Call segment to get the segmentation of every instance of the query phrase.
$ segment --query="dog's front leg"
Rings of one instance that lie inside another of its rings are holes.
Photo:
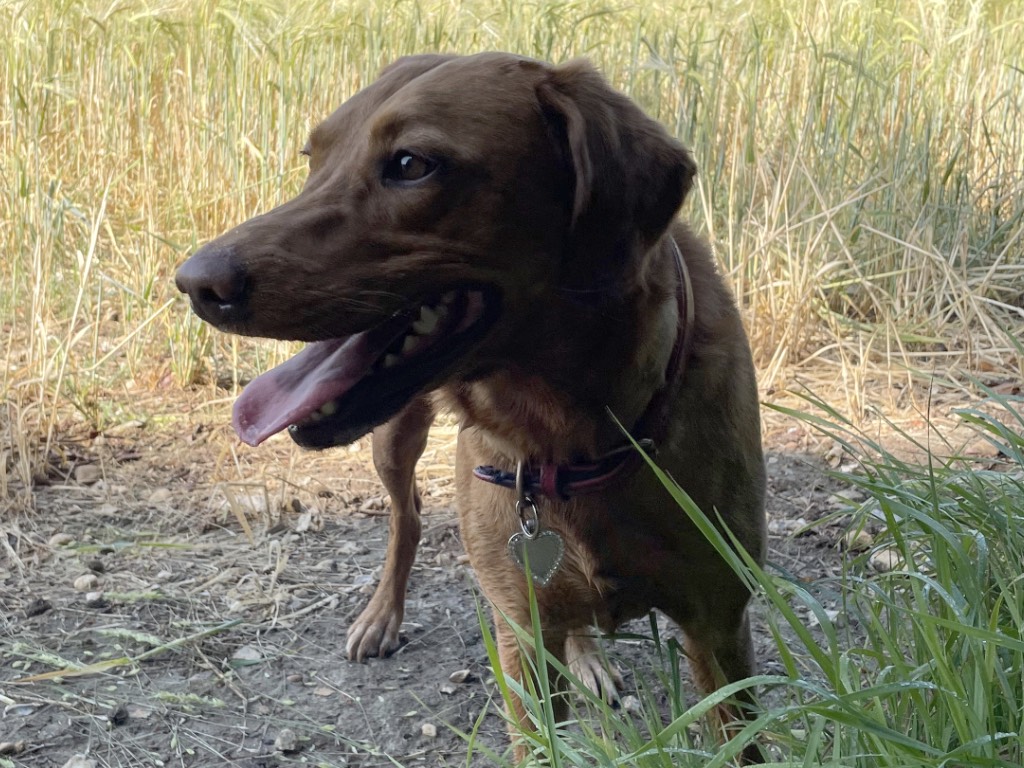
[[[524,689],[528,691],[530,686],[524,683],[524,676],[532,666],[521,656],[524,649],[522,641],[503,617],[510,615],[495,609],[495,626],[501,671],[506,677],[524,684]],[[529,753],[526,734],[534,732],[535,728],[520,697],[513,692],[508,703],[509,730],[516,764],[522,763]],[[558,723],[564,721],[569,713],[564,691],[565,681],[550,663],[546,668],[552,698],[543,705],[551,707],[554,721]],[[564,654],[566,636],[565,632],[554,632],[545,630],[544,642],[548,654],[564,665],[566,661]],[[529,613],[520,616],[508,616],[521,627],[528,630],[530,623]],[[537,696],[542,696],[539,682],[535,678],[531,681]]]
[[[735,682],[752,676],[755,672],[754,649],[747,610],[742,610],[738,616],[723,617],[719,626],[696,629],[680,622],[685,634],[685,647],[696,684],[706,696],[726,683]],[[735,703],[720,704],[711,714],[712,723],[724,741],[735,736],[753,716],[756,705],[752,691],[748,689],[737,695]],[[750,765],[762,762],[761,750],[757,743],[747,744],[740,757],[739,765]]]
[[[361,661],[370,656],[386,656],[399,647],[399,631],[403,616],[408,581],[421,534],[420,511],[421,503],[415,480],[416,464],[425,447],[428,433],[434,414],[432,403],[425,397],[413,401],[391,420],[374,430],[372,439],[374,464],[380,478],[391,499],[391,510],[386,558],[380,581],[370,602],[349,629],[346,649],[349,660]]]

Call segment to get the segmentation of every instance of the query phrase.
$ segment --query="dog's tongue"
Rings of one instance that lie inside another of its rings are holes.
[[[286,427],[307,417],[326,403],[340,397],[368,373],[377,358],[365,332],[342,338],[308,344],[298,355],[258,377],[249,383],[235,402],[233,410],[233,427],[243,442],[255,446]]]

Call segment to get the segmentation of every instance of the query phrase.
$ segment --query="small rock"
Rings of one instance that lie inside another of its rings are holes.
[[[25,741],[12,742],[0,742],[0,756],[12,756],[24,752],[27,746]]]
[[[83,755],[74,755],[64,764],[62,768],[96,768],[97,764],[95,760],[90,759]]]
[[[440,693],[447,695],[452,695],[456,692],[457,688],[455,684],[449,682],[441,685],[439,689]]]
[[[87,592],[95,590],[99,583],[98,577],[92,573],[84,574],[76,578],[73,585],[76,591]]]
[[[127,706],[126,704],[122,703],[109,713],[108,719],[111,725],[115,727],[122,726],[129,722],[130,717]]]
[[[52,547],[57,548],[66,546],[74,542],[75,538],[71,534],[63,532],[58,532],[49,538],[49,545]]]
[[[291,673],[286,676],[286,681],[290,683],[301,683],[305,680],[301,673]]]
[[[240,662],[242,666],[254,663],[264,660],[264,657],[260,649],[253,645],[245,645],[236,650],[232,655],[232,661],[236,662]]]
[[[428,739],[432,739],[436,738],[437,734],[437,729],[435,725],[431,723],[423,723],[421,726],[421,733],[423,737]]]
[[[283,753],[293,753],[299,750],[298,738],[293,730],[287,728],[283,728],[273,742],[273,747],[275,751]]]
[[[74,473],[75,480],[78,484],[85,485],[90,485],[95,483],[102,479],[103,475],[102,467],[92,464],[76,466]]]
[[[147,499],[148,504],[159,504],[164,503],[170,500],[172,495],[170,489],[166,488],[157,488],[151,492]]]
[[[791,519],[783,519],[771,520],[768,524],[768,530],[770,534],[775,535],[792,536],[802,532],[808,524],[807,520],[801,517]]]
[[[626,695],[620,701],[620,705],[623,711],[632,714],[637,714],[641,712],[641,703],[638,697],[634,695]]]
[[[365,513],[384,509],[385,504],[382,497],[370,497],[360,506],[359,511]]]
[[[867,531],[863,529],[851,530],[844,533],[840,541],[840,548],[846,551],[859,552],[865,551],[871,547],[873,543],[873,536]]]
[[[85,598],[85,603],[87,607],[95,608],[104,606],[106,602],[104,598],[104,592],[100,591],[91,591],[86,593]]]
[[[156,574],[155,579],[158,581],[166,581],[173,576],[173,572],[167,569],[163,569]]]
[[[825,453],[823,458],[828,465],[834,469],[838,468],[842,462],[844,451],[843,446],[837,442],[833,442],[830,448]]]
[[[832,494],[831,500],[837,504],[844,505],[864,500],[865,496],[864,492],[854,487],[841,489]]]
[[[44,598],[33,598],[28,604],[25,609],[26,618],[29,618],[40,615],[48,611],[52,608],[52,604]]]
[[[359,543],[350,540],[346,540],[337,543],[334,547],[334,549],[338,555],[352,555],[359,554],[362,548]]]
[[[105,565],[102,560],[97,559],[93,559],[86,562],[85,564],[88,569],[94,573],[101,574],[105,572]]]
[[[869,561],[874,570],[880,573],[886,573],[897,569],[902,562],[902,558],[900,554],[896,549],[890,548],[886,548],[873,553],[870,557]]]
[[[303,533],[309,531],[319,531],[323,529],[323,519],[320,513],[315,510],[310,510],[302,513],[296,521],[294,529],[295,533]]]
[[[838,621],[841,614],[840,610],[823,609],[824,616],[832,626],[839,628],[841,625]],[[807,623],[809,627],[815,627],[821,625],[821,621],[817,613],[811,612],[808,616]]]
[[[993,459],[998,458],[1001,453],[1000,449],[994,445],[987,439],[982,438],[974,441],[965,447],[963,452],[966,456]]]
[[[461,669],[451,673],[449,676],[449,681],[456,684],[462,684],[466,682],[471,678],[472,674],[469,669]]]
[[[33,703],[13,703],[4,708],[3,713],[3,717],[10,716],[23,717],[31,715],[43,707],[43,704]],[[26,662],[24,667],[20,667],[28,670],[30,663]]]
[[[333,558],[328,558],[318,562],[313,566],[313,570],[321,571],[338,572],[338,562]]]

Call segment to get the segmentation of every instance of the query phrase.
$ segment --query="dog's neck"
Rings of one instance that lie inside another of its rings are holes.
[[[595,308],[567,300],[553,303],[542,332],[532,342],[521,364],[497,370],[480,379],[448,388],[448,402],[460,416],[463,427],[476,427],[495,451],[495,459],[563,463],[601,456],[614,447],[622,445],[625,438],[609,416],[609,412],[630,431],[640,421],[666,383],[666,374],[677,345],[680,305],[677,293],[680,280],[675,245],[667,235],[646,257],[650,260],[642,281],[631,287],[620,297]]]

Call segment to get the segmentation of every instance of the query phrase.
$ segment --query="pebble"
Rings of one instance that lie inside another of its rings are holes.
[[[441,685],[439,689],[440,693],[447,695],[453,695],[457,689],[455,685],[449,682]]]
[[[890,572],[898,568],[902,561],[900,553],[896,549],[890,548],[886,548],[878,551],[872,554],[869,560],[871,565],[877,572],[882,573]]]
[[[423,723],[421,726],[421,732],[422,736],[428,739],[432,739],[436,738],[437,734],[437,729],[435,725],[431,723]]]
[[[783,519],[771,520],[768,524],[768,530],[770,534],[777,535],[791,536],[803,531],[808,524],[807,520],[801,517],[793,519]]]
[[[456,684],[461,684],[466,682],[471,678],[471,673],[469,669],[461,669],[453,672],[449,675],[449,681]]]
[[[59,532],[50,537],[49,542],[48,542],[50,546],[55,548],[67,546],[75,541],[74,535],[64,532]]]
[[[641,703],[639,698],[634,695],[625,695],[620,701],[620,705],[623,711],[632,714],[637,714],[641,712]]]
[[[854,487],[841,489],[833,493],[830,500],[835,504],[844,505],[864,500],[866,497],[864,492]]]
[[[44,598],[33,598],[27,605],[25,609],[25,613],[28,618],[40,615],[52,609],[52,604]]]
[[[855,552],[860,552],[865,551],[871,547],[874,540],[872,535],[867,531],[863,529],[858,529],[845,532],[840,541],[840,546],[843,550]]]
[[[82,592],[89,592],[94,590],[99,583],[98,577],[92,573],[84,574],[76,578],[73,584],[75,590]]]
[[[312,511],[306,511],[301,514],[296,521],[294,528],[294,533],[303,533],[312,530],[316,531],[322,529],[322,522],[316,512]]]
[[[16,755],[24,752],[27,747],[26,741],[11,742],[0,742],[0,756]]]
[[[987,440],[988,439],[978,439],[966,446],[963,452],[967,456],[993,459],[1000,457],[1000,449]]]
[[[291,753],[299,750],[298,738],[293,730],[288,728],[284,728],[278,734],[274,741],[273,746],[275,751],[283,753]]]
[[[157,488],[149,494],[147,501],[151,504],[159,504],[167,502],[171,499],[171,491],[167,488]]]
[[[253,645],[246,645],[237,649],[232,655],[232,660],[243,662],[255,662],[262,661],[264,657],[260,649]]]
[[[360,506],[359,511],[364,512],[371,512],[384,509],[385,507],[384,499],[381,497],[370,497]]]
[[[82,485],[90,485],[95,483],[102,479],[103,475],[102,467],[94,464],[78,465],[74,472],[75,481]]]
[[[839,610],[829,609],[823,609],[824,618],[834,627],[839,628],[845,626],[845,622],[840,622],[839,620],[842,614]],[[808,614],[807,622],[808,626],[813,627],[821,625],[820,617],[817,613],[812,612]]]
[[[74,755],[64,764],[62,768],[96,768],[97,764],[95,760],[90,759],[83,755]]]

